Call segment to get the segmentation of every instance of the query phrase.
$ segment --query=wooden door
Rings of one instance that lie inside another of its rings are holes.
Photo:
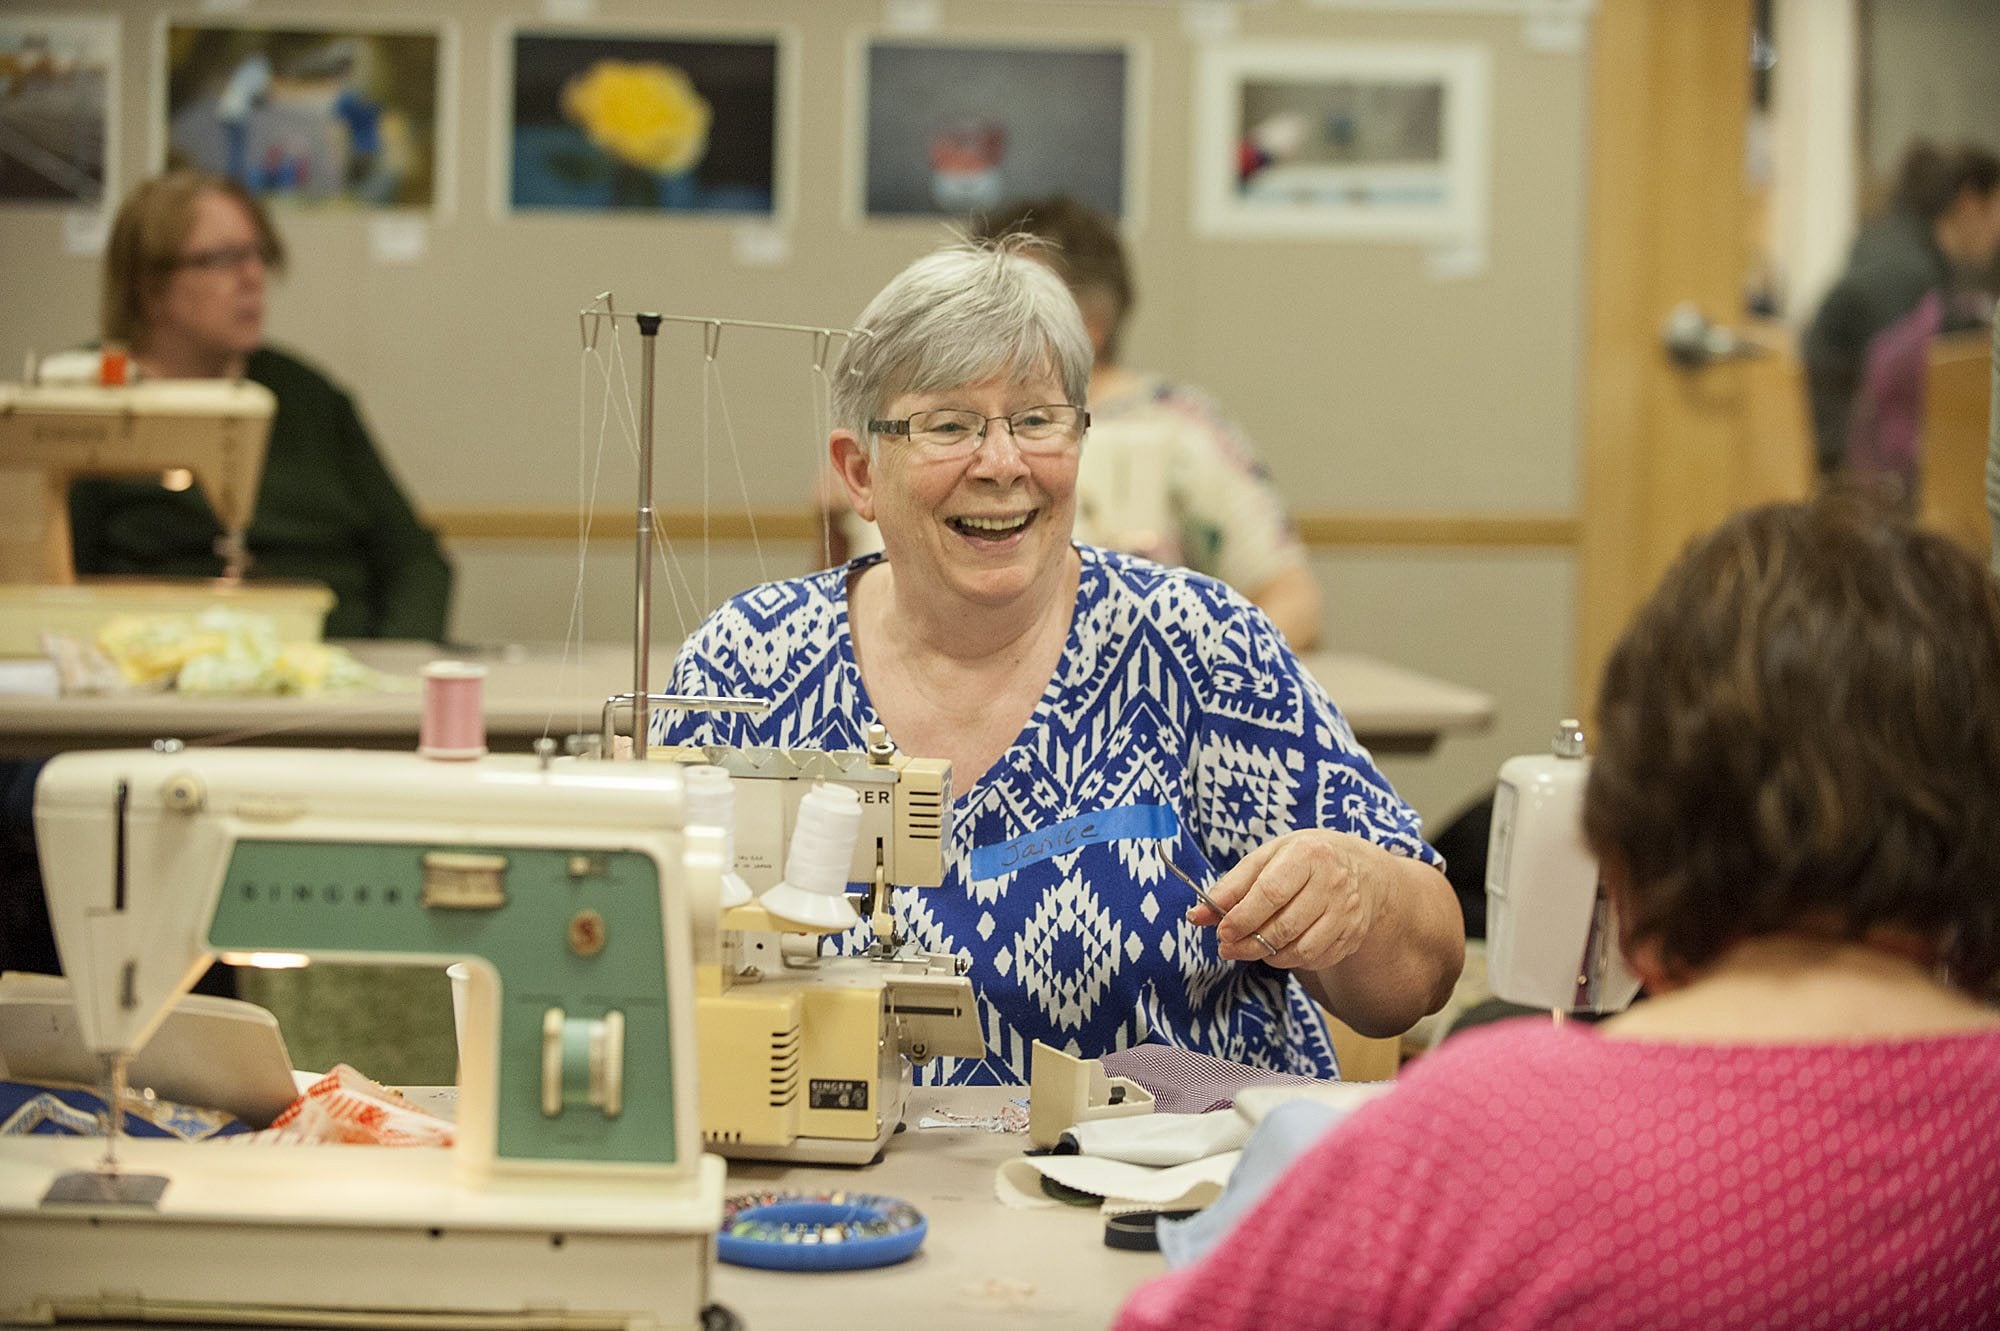
[[[1929,353],[1926,378],[1923,447],[1917,503],[1919,521],[1952,537],[1984,561],[1991,552],[1991,528],[1985,498],[1993,355],[1986,332],[1971,331],[1939,338]]]
[[[1671,311],[1690,301],[1719,326],[1744,329],[1744,286],[1751,262],[1744,156],[1751,92],[1752,0],[1600,0],[1593,39],[1590,253],[1586,258],[1588,304],[1576,678],[1580,706],[1589,706],[1604,657],[1632,611],[1689,538],[1750,503],[1804,493],[1811,484],[1795,360],[1781,339],[1766,356],[1683,367],[1668,359],[1661,336]]]

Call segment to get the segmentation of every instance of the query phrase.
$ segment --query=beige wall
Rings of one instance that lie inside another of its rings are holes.
[[[1194,236],[1187,168],[1199,39],[1179,5],[956,0],[938,5],[942,36],[1063,34],[1131,40],[1139,51],[1138,213],[1130,240],[1142,290],[1127,359],[1203,384],[1241,419],[1301,514],[1569,515],[1576,505],[1587,52],[1534,37],[1518,17],[1327,8],[1286,0],[1234,9],[1243,39],[1474,42],[1490,52],[1493,125],[1487,266],[1469,276],[1435,276],[1422,246],[1316,241],[1217,241]],[[783,109],[786,260],[765,266],[738,262],[739,224],[717,219],[510,219],[497,214],[498,37],[508,22],[537,20],[544,6],[512,0],[425,5],[455,33],[447,205],[428,225],[427,252],[412,264],[374,262],[366,220],[350,214],[280,214],[296,263],[274,301],[270,334],[353,386],[385,452],[421,504],[432,511],[577,508],[580,438],[594,451],[602,412],[582,402],[576,311],[600,290],[615,290],[623,308],[844,325],[888,275],[944,235],[935,224],[858,224],[845,219],[853,40],[883,25],[885,5],[847,0],[743,0],[725,5],[599,3],[591,26],[786,33],[793,44],[791,103]],[[1501,756],[1542,744],[1557,713],[1572,705],[1573,560],[1567,549],[1370,549],[1318,548],[1332,641],[1493,692],[1502,704],[1497,728],[1390,770],[1427,816],[1446,815],[1488,782]],[[725,400],[753,508],[802,507],[817,452],[806,345],[730,331],[710,389],[712,503],[741,511],[718,405]],[[61,211],[0,211],[0,372],[10,377],[27,349],[57,349],[93,335],[96,261],[64,254]],[[574,542],[458,541],[457,635],[482,640],[562,637],[580,586]],[[699,507],[703,411],[697,335],[684,329],[663,336],[659,501],[663,508]],[[193,6],[44,3],[38,11],[123,14],[126,61],[116,163],[123,184],[150,170],[158,16]],[[588,637],[628,634],[631,555],[623,544],[594,543],[579,594]],[[760,575],[755,553],[739,546],[715,550],[704,581],[699,550],[682,549],[694,601],[714,601]],[[607,433],[595,510],[628,510],[634,473],[616,429]],[[246,7],[251,20],[319,19],[346,7],[271,0]],[[775,577],[806,566],[806,545],[766,541],[762,567]],[[665,595],[655,618],[664,639],[679,631]]]
[[[1893,185],[1896,169],[1910,140],[1921,137],[1944,143],[1970,141],[2000,152],[2000,84],[1993,78],[1996,53],[2000,53],[2000,6],[1989,0],[1869,0],[1863,15],[1862,113],[1865,181],[1883,191]]]

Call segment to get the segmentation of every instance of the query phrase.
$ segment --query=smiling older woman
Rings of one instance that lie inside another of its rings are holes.
[[[1261,612],[1216,580],[1071,542],[1076,478],[1092,352],[1075,302],[1059,278],[1015,238],[937,251],[897,275],[866,309],[836,371],[831,458],[857,513],[879,524],[885,551],[812,576],[753,588],[721,608],[685,645],[674,667],[675,692],[756,695],[774,703],[765,717],[686,714],[656,719],[658,741],[855,748],[878,721],[904,752],[950,759],[956,795],[945,886],[897,904],[899,927],[921,946],[968,960],[989,1048],[984,1060],[937,1060],[918,1071],[934,1081],[1022,1082],[1035,1039],[1093,1056],[1150,1039],[1276,1069],[1330,1077],[1337,1071],[1320,1003],[1366,1033],[1395,1033],[1442,1003],[1462,964],[1462,923],[1434,851],[1340,715]],[[1222,915],[1200,904],[1171,866],[1208,885]],[[865,923],[842,939],[852,949],[870,943]]]

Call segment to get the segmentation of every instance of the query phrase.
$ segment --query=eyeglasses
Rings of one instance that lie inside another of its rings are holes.
[[[970,456],[984,442],[988,426],[995,421],[1005,422],[1018,449],[1025,454],[1042,455],[1058,453],[1075,444],[1089,425],[1089,412],[1069,404],[1047,404],[1023,409],[1007,415],[989,416],[966,409],[936,409],[919,412],[900,420],[870,420],[870,432],[907,437],[915,444],[939,456]]]
[[[242,244],[197,251],[181,255],[170,261],[172,268],[190,268],[210,272],[236,271],[253,260],[267,267],[273,260],[273,253],[263,244]]]

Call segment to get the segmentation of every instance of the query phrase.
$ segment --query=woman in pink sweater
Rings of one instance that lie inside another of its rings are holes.
[[[2000,1327],[2000,1013],[1990,1001],[2000,969],[2000,583],[1945,539],[1839,502],[1752,510],[1691,545],[1626,631],[1605,670],[1584,829],[1624,919],[1624,949],[1652,996],[1594,1028],[1527,1018],[1467,1032],[1411,1067],[1398,1089],[1333,1129],[1203,1262],[1142,1287],[1119,1316],[1120,1331],[1173,1327],[1673,1330],[1742,1327]]]

